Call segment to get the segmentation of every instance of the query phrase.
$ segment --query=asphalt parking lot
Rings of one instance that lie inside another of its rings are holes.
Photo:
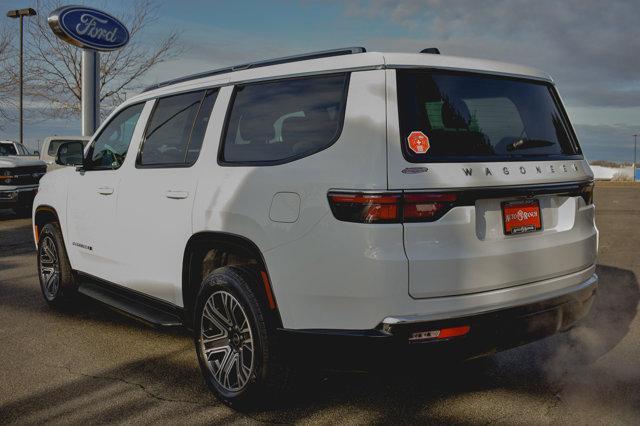
[[[295,398],[268,412],[238,413],[217,402],[203,384],[190,338],[186,332],[155,330],[123,317],[85,298],[75,311],[62,313],[48,309],[39,290],[29,218],[18,218],[9,211],[0,210],[0,423],[190,423],[413,423],[640,424],[640,321],[636,315],[640,298],[640,184],[599,184],[596,189],[597,223],[601,233],[598,272],[601,281],[597,300],[589,317],[573,331],[482,359],[458,365],[416,365],[414,374],[328,373],[301,386]]]

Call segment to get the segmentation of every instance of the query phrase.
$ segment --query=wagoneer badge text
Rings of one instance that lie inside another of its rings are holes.
[[[520,175],[525,175],[529,173],[534,174],[541,174],[544,172],[552,174],[559,173],[573,173],[578,172],[579,168],[574,162],[569,164],[556,165],[555,164],[528,166],[506,166],[498,168],[482,167],[480,172],[486,176],[492,176],[495,174],[500,174],[509,175],[513,174]],[[463,167],[462,171],[465,176],[474,176],[474,168],[468,167]]]

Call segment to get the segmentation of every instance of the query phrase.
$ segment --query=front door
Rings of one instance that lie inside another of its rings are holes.
[[[118,191],[122,175],[122,166],[128,162],[127,153],[132,140],[141,137],[143,120],[139,120],[145,104],[139,103],[125,108],[113,116],[94,139],[87,152],[84,167],[69,179],[69,185],[67,207],[67,225],[68,231],[67,250],[74,269],[113,282],[118,282],[118,265],[116,253],[119,249],[116,228],[116,209],[118,197]]]

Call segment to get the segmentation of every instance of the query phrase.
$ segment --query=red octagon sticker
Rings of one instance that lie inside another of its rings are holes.
[[[430,147],[429,138],[425,134],[420,131],[414,131],[410,133],[407,139],[408,143],[410,149],[417,154],[424,154],[428,151]]]

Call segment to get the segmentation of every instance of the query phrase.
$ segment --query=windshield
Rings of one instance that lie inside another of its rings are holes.
[[[17,155],[16,149],[14,144],[10,143],[0,143],[0,156],[4,156]]]
[[[541,82],[471,74],[416,70],[397,70],[399,115],[403,152],[406,159],[412,162],[453,161],[499,161],[529,157],[564,157],[582,154],[573,138],[552,86]]]

